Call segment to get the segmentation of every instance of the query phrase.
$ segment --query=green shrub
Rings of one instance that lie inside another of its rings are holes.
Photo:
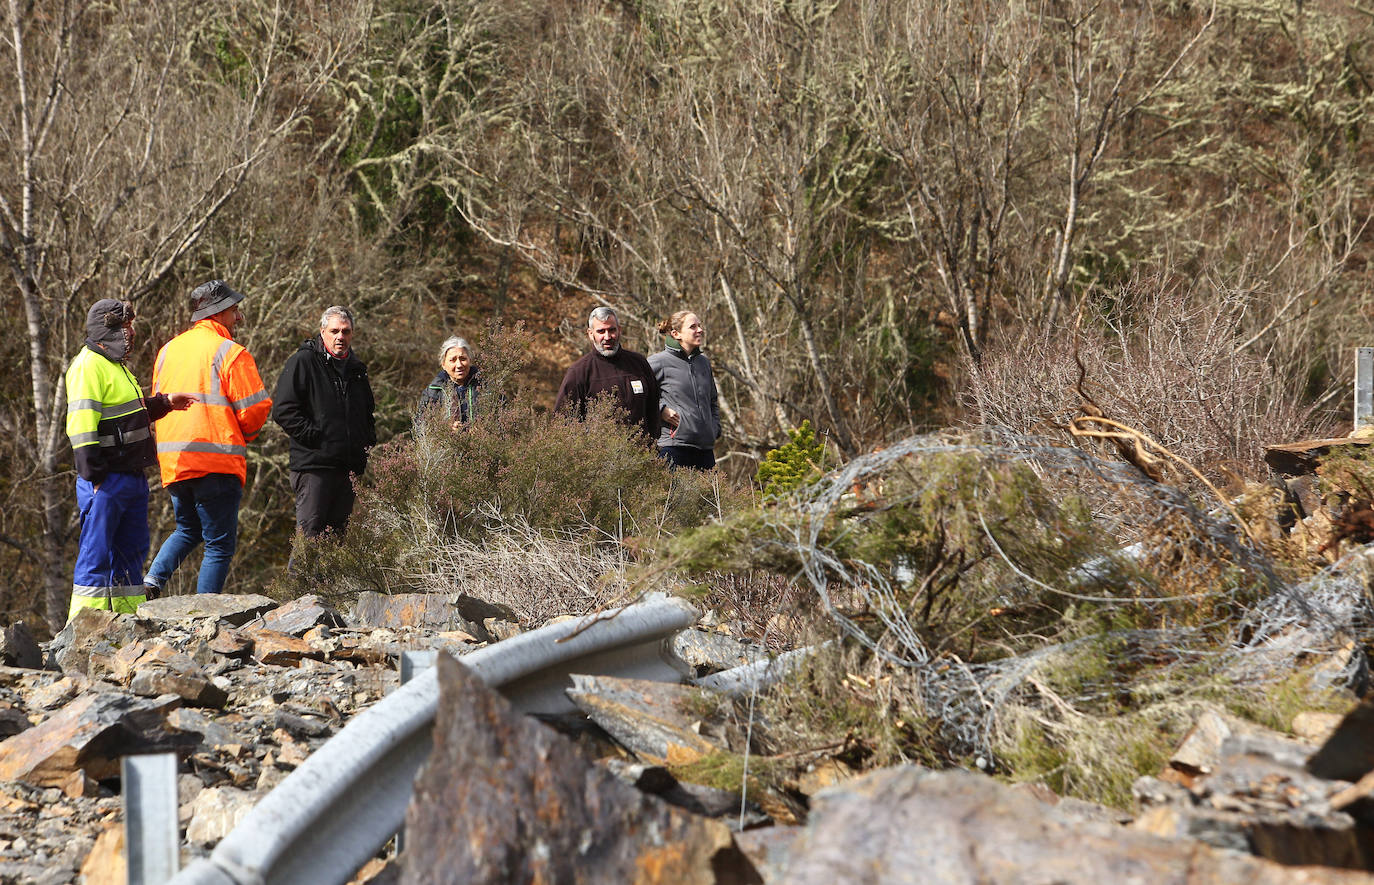
[[[765,497],[774,497],[788,494],[820,477],[825,458],[825,447],[823,441],[818,440],[809,420],[803,420],[802,424],[790,433],[790,442],[767,452],[756,473],[756,478]]]

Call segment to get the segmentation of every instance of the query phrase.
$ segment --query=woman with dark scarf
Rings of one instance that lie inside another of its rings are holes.
[[[440,371],[421,393],[419,409],[420,416],[434,409],[447,409],[446,417],[454,431],[459,429],[473,419],[476,411],[477,389],[480,383],[474,362],[472,349],[466,340],[457,336],[451,336],[444,341],[439,350]]]
[[[701,350],[704,339],[704,330],[698,315],[686,310],[676,312],[659,324],[658,329],[666,335],[665,349],[650,356],[649,361],[661,389],[661,429],[658,441],[659,454],[673,466],[709,470],[715,466],[714,445],[721,433],[717,390],[709,360]]]

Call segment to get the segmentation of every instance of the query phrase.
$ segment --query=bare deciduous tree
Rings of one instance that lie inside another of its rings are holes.
[[[357,17],[304,4],[199,4],[176,0],[110,6],[78,0],[38,6],[10,0],[0,44],[0,90],[13,98],[0,116],[0,153],[15,173],[0,189],[0,259],[10,272],[21,313],[31,400],[27,407],[12,401],[0,419],[12,439],[23,441],[12,478],[37,485],[42,510],[33,534],[42,537],[31,559],[40,564],[44,615],[54,630],[65,621],[69,590],[64,553],[73,517],[59,469],[66,451],[62,372],[82,340],[85,308],[99,297],[129,298],[143,307],[180,266],[195,261],[207,231],[261,160],[296,135],[314,99],[328,83],[339,57],[357,37]]]

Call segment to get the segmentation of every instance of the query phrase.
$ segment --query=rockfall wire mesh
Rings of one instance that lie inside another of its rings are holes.
[[[942,741],[957,752],[990,756],[1009,707],[1059,719],[1109,709],[1142,671],[1185,692],[1192,673],[1249,684],[1281,680],[1307,655],[1330,655],[1370,628],[1369,563],[1362,554],[1347,557],[1314,577],[1291,585],[1280,579],[1272,559],[1233,524],[1229,510],[1215,501],[1201,505],[1179,488],[1152,482],[1129,465],[1027,435],[985,433],[913,436],[845,464],[776,512],[760,545],[781,545],[800,564],[800,575],[842,631],[914,678],[927,720],[937,723]],[[976,556],[967,556],[968,539],[953,558],[943,514],[921,517],[947,551],[926,549],[914,560],[869,561],[853,556],[847,543],[905,510],[937,501],[968,508],[980,537]],[[963,652],[942,641],[941,626],[920,618],[921,597],[951,576],[965,600],[990,612],[977,623],[997,622],[996,613],[1024,608],[1058,613],[1056,618],[1004,628],[1001,653],[971,642]],[[1030,470],[1056,505],[1077,501],[1087,514],[1099,551],[1084,558],[1081,544],[1055,542],[1052,509],[1029,498],[1021,512],[1008,514],[1000,494],[1008,469]],[[1086,651],[1109,658],[1113,666],[1049,684],[1045,672]],[[1351,653],[1330,673],[1333,682],[1354,680],[1365,656]],[[1039,548],[1025,542],[1037,523],[1045,535]],[[940,468],[955,458],[976,466],[964,471]],[[940,483],[970,486],[959,493],[932,487]],[[1021,560],[1008,551],[1008,540],[1019,543]]]

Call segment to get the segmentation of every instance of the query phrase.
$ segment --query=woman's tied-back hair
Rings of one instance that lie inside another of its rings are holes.
[[[445,339],[441,345],[438,352],[438,358],[441,364],[449,350],[456,348],[460,348],[467,353],[470,362],[474,360],[474,354],[472,349],[468,343],[464,338],[454,335]]]
[[[659,332],[666,335],[673,331],[680,332],[686,317],[695,313],[691,310],[679,310],[666,319],[660,322],[657,327]]]

